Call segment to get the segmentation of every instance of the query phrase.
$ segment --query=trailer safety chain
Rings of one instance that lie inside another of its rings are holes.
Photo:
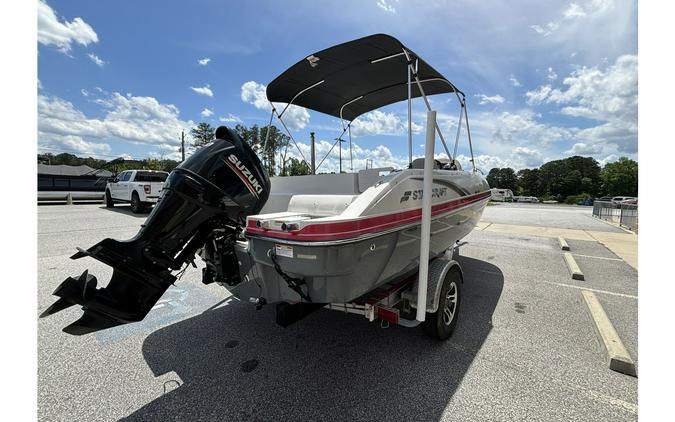
[[[276,260],[276,254],[271,250],[268,254],[272,261],[276,272],[285,280],[289,288],[299,294],[302,299],[308,302],[312,302],[311,298],[301,290],[303,289],[299,286],[306,284],[304,280],[300,278],[293,277],[285,273],[281,268]]]

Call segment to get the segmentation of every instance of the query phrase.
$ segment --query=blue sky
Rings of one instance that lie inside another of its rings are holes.
[[[570,155],[592,156],[603,164],[625,156],[637,159],[637,2],[604,0],[576,1],[382,1],[258,1],[242,2],[204,1],[178,2],[154,1],[58,1],[38,2],[38,150],[46,152],[66,152],[110,158],[118,156],[178,158],[179,133],[204,120],[213,125],[266,124],[270,112],[263,93],[267,83],[297,61],[320,49],[374,33],[392,34],[426,60],[466,93],[477,165],[486,171],[493,167],[510,166],[520,169]],[[406,103],[361,116],[353,123],[354,169],[364,168],[368,158],[377,166],[402,166],[407,164]],[[306,156],[309,131],[316,132],[320,157],[327,152],[341,128],[338,119],[296,107],[284,118]],[[459,109],[452,95],[434,96],[432,102],[447,138],[454,139]],[[414,101],[415,155],[423,155],[424,106],[421,100]],[[336,149],[320,170],[334,170],[338,165]],[[462,141],[458,157],[466,164],[467,149]],[[289,154],[299,156],[294,148]]]

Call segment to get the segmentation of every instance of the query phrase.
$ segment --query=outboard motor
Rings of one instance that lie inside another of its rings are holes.
[[[259,213],[270,193],[270,181],[260,161],[250,146],[243,141],[236,132],[222,126],[216,130],[216,140],[202,147],[168,175],[159,200],[136,236],[126,242],[107,238],[87,250],[79,249],[72,259],[90,256],[114,268],[112,278],[105,288],[96,289],[97,279],[86,271],[77,278],[69,277],[52,293],[60,298],[42,313],[41,318],[53,314],[73,305],[82,305],[84,313],[82,317],[62,330],[67,333],[79,335],[142,320],[177,277],[171,273],[194,259],[195,254],[216,232],[219,242],[232,244],[244,225],[246,216]],[[232,264],[215,275],[205,269],[204,280],[225,277],[228,284],[237,284],[239,275],[236,260],[227,260],[235,254],[227,250],[219,255],[225,255],[223,265]]]

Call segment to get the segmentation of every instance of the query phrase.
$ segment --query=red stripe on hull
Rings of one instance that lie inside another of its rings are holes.
[[[322,223],[318,222],[310,224],[297,231],[285,232],[257,227],[255,221],[249,220],[246,229],[246,235],[256,235],[287,240],[302,241],[326,241],[352,238],[367,234],[386,230],[415,222],[421,219],[421,208],[391,214],[346,221],[334,221]],[[478,194],[470,195],[432,206],[432,216],[447,212],[472,204],[479,202],[490,197],[490,192],[486,191]]]

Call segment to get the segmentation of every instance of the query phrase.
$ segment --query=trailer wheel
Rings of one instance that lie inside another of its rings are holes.
[[[439,340],[445,340],[451,336],[453,332],[457,322],[461,299],[461,286],[462,282],[460,272],[452,267],[448,272],[446,276],[441,289],[438,308],[436,312],[432,313],[427,313],[423,325],[423,329],[426,334]]]
[[[105,204],[107,208],[111,208],[114,207],[114,203],[113,201],[109,190],[106,190],[105,195]]]

